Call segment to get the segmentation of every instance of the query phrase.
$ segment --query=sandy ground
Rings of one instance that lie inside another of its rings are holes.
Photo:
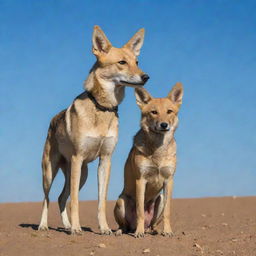
[[[256,256],[256,197],[235,198],[227,197],[225,198],[181,199],[173,200],[172,226],[175,234],[173,238],[166,238],[159,235],[153,235],[147,234],[145,238],[137,239],[128,234],[121,237],[99,235],[96,216],[97,214],[97,203],[93,201],[81,202],[80,209],[81,224],[83,227],[84,232],[82,236],[72,236],[63,231],[56,203],[52,203],[50,207],[49,223],[50,231],[46,232],[40,232],[36,230],[39,222],[41,210],[41,203],[20,203],[0,204],[0,256],[18,255],[22,256],[38,255],[63,255],[75,256],[86,255],[122,256],[135,255],[158,256],[169,255],[175,256],[212,255],[223,255]],[[114,202],[108,202],[108,214],[109,224],[113,230],[117,228],[112,214],[113,210]]]

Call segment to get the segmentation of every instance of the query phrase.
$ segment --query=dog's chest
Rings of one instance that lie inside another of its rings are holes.
[[[90,136],[83,136],[85,137],[81,138],[80,145],[80,151],[84,157],[87,162],[93,161],[94,160],[100,155],[111,155],[115,147],[117,140],[118,139],[114,136],[100,136],[96,137]]]
[[[171,165],[167,166],[160,166],[160,167],[152,165],[147,166],[143,167],[143,175],[147,180],[160,178],[164,179],[168,179],[170,176],[174,175],[175,169],[175,167]]]
[[[146,179],[148,183],[159,183],[160,186],[164,181],[165,180],[174,175],[176,164],[175,166],[175,161],[161,161],[157,163],[156,164],[153,160],[149,159],[150,160],[143,161],[142,165],[140,169],[141,175]]]

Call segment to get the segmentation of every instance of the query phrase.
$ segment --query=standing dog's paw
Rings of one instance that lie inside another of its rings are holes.
[[[67,232],[70,232],[71,234],[71,225],[70,227],[68,226],[64,226],[64,230]]]
[[[71,234],[74,235],[82,235],[82,231],[81,227],[77,227],[79,228],[71,228]]]
[[[64,228],[67,232],[69,230],[70,232],[71,228],[71,224],[69,222],[65,222],[67,223],[64,223]]]
[[[107,228],[105,229],[101,229],[100,231],[101,235],[112,235],[112,233],[111,229]]]
[[[38,231],[48,231],[49,230],[47,225],[41,225],[38,227]]]
[[[162,236],[169,237],[173,237],[174,235],[175,234],[171,231],[167,232],[163,231],[161,234]]]

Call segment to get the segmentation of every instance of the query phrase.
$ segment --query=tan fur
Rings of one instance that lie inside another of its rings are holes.
[[[135,229],[135,237],[140,237],[144,236],[144,229],[146,225],[148,216],[150,221],[149,226],[154,229],[161,219],[163,219],[163,236],[172,236],[172,231],[170,223],[170,202],[172,191],[173,181],[173,177],[176,167],[176,143],[174,137],[174,133],[178,124],[178,120],[177,113],[182,102],[183,90],[181,83],[177,83],[166,98],[152,98],[150,94],[144,89],[136,89],[136,95],[137,103],[142,110],[141,128],[135,136],[133,145],[125,165],[124,178],[124,188],[116,204],[114,211],[116,220],[120,227],[116,234],[119,235],[126,231]],[[136,218],[136,227],[132,223],[134,218]],[[165,129],[160,126],[165,122]],[[159,194],[163,189],[163,195]],[[134,216],[133,212],[135,208],[136,212]],[[154,207],[154,211],[149,207]]]
[[[81,229],[79,219],[79,215],[78,192],[86,181],[88,171],[87,164],[99,157],[98,180],[98,215],[99,227],[102,234],[112,234],[106,219],[106,201],[111,165],[111,157],[117,142],[118,132],[118,118],[115,112],[107,111],[103,111],[97,108],[95,104],[88,96],[88,92],[84,92],[73,101],[70,107],[60,113],[53,118],[50,125],[45,145],[42,162],[43,176],[43,185],[45,196],[41,221],[39,226],[39,230],[48,230],[48,225],[47,220],[49,200],[49,192],[54,178],[59,168],[61,168],[65,176],[65,185],[59,199],[59,205],[63,223],[66,229],[71,229],[71,234],[81,234]],[[95,26],[93,34],[93,53],[97,57],[97,61],[90,72],[89,76],[85,83],[86,90],[91,93],[98,103],[102,106],[110,109],[120,104],[124,96],[124,87],[127,86],[135,87],[142,86],[148,78],[143,77],[144,73],[140,70],[136,63],[136,59],[143,42],[144,34],[144,30],[139,30],[129,42],[122,48],[114,48],[100,28]],[[70,193],[71,200],[71,224],[70,224],[65,205]],[[120,61],[126,61],[126,63],[119,64]]]

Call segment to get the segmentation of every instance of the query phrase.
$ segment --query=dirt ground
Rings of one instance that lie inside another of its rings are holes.
[[[242,198],[228,197],[223,198],[181,199],[173,200],[172,226],[175,234],[173,238],[168,238],[157,235],[153,235],[147,234],[145,238],[136,239],[131,235],[127,234],[120,237],[99,235],[96,216],[97,216],[97,202],[93,201],[80,202],[80,212],[81,222],[84,232],[82,236],[73,236],[65,233],[62,227],[56,203],[51,203],[49,218],[50,231],[46,232],[40,232],[36,230],[39,222],[41,210],[41,203],[16,203],[0,204],[0,256],[24,255],[28,256],[33,255],[63,255],[75,256],[86,255],[123,256],[138,255],[159,256],[170,255],[175,256],[216,255],[221,255],[256,256],[256,197],[246,197]],[[110,227],[114,230],[117,228],[113,216],[113,210],[114,202],[108,202],[108,218]]]

